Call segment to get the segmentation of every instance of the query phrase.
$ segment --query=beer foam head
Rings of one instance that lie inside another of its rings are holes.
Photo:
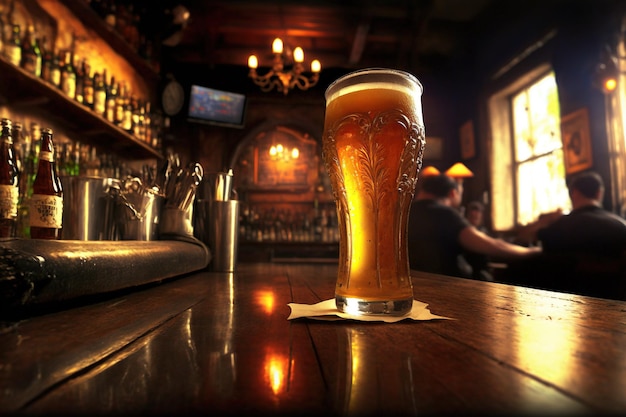
[[[373,68],[353,72],[341,77],[332,83],[327,89],[325,95],[327,104],[340,96],[367,89],[386,89],[395,90],[411,96],[421,96],[423,88],[420,82],[411,74],[403,71],[379,68]]]

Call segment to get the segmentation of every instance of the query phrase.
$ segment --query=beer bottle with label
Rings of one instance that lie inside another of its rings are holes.
[[[63,193],[60,178],[59,180],[55,157],[55,151],[53,141],[53,131],[49,128],[43,128],[40,142],[40,148],[37,172],[33,185],[33,194],[31,198],[31,204],[29,212],[30,216],[30,230],[31,238],[38,239],[59,239],[62,225],[63,201]]]
[[[16,229],[19,193],[19,171],[16,163],[15,152],[12,137],[12,124],[10,120],[5,118],[1,120],[0,125],[0,228],[0,237],[15,237]]]

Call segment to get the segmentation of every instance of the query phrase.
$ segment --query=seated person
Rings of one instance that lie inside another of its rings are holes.
[[[493,275],[489,272],[488,261],[488,256],[468,250],[465,250],[463,254],[464,257],[471,268],[472,274],[471,273],[472,278],[482,280],[493,281]],[[484,205],[479,201],[472,201],[467,206],[465,210],[465,217],[476,229],[484,233],[487,233],[487,229],[483,225]]]
[[[625,299],[624,284],[624,260],[623,256],[626,251],[626,220],[602,207],[602,201],[604,194],[604,185],[601,176],[595,172],[587,171],[572,178],[568,185],[569,194],[572,204],[572,211],[566,215],[556,212],[543,216],[536,222],[522,229],[520,233],[527,241],[537,240],[543,249],[543,255],[534,262],[516,266],[511,270],[517,279],[538,287],[607,298]]]
[[[463,189],[461,184],[444,174],[420,178],[418,183],[419,189],[415,199],[412,203],[409,220],[408,241],[410,265],[412,269],[460,277],[471,277],[471,272],[464,267],[463,251],[469,250],[479,254],[505,259],[517,259],[529,257],[540,253],[540,248],[528,248],[508,243],[500,239],[492,238],[469,223],[458,211],[462,198]]]

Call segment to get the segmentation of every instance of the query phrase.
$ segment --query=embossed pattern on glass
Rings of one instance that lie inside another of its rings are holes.
[[[415,189],[424,149],[425,135],[421,112],[421,87],[415,78],[396,71],[374,70],[374,74],[365,74],[366,70],[356,80],[356,86],[349,78],[346,86],[342,86],[341,79],[327,90],[327,108],[323,146],[323,153],[337,205],[340,239],[339,269],[336,290],[339,310],[369,314],[403,314],[409,310],[413,298],[406,245],[408,213]]]

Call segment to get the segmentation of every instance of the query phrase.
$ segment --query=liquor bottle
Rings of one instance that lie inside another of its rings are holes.
[[[94,75],[94,104],[93,108],[94,112],[101,116],[105,117],[106,107],[106,90],[105,83],[104,79],[106,78],[106,68],[102,75],[97,71]]]
[[[136,98],[133,98],[132,103],[133,103],[132,108],[132,133],[135,137],[141,141],[144,140],[142,131],[143,129],[143,120],[141,114],[141,109],[142,105],[141,101]]]
[[[22,50],[21,41],[21,29],[18,23],[12,23],[11,26],[11,32],[9,37],[4,47],[4,54],[8,61],[14,65],[19,67],[21,63]]]
[[[147,144],[152,145],[152,125],[151,108],[150,101],[146,101],[144,111],[145,111],[144,116],[144,140]]]
[[[61,89],[61,75],[60,56],[58,51],[52,50],[52,59],[50,69],[50,80],[51,84]]]
[[[44,35],[41,40],[40,44],[42,51],[42,64],[41,77],[45,82],[51,83],[51,73],[52,55],[53,53],[52,48],[48,48],[47,37]]]
[[[79,104],[84,104],[84,89],[85,77],[84,66],[85,60],[83,59],[79,65],[74,61],[74,67],[76,74],[76,78],[75,99]]]
[[[134,97],[128,91],[124,99],[124,103],[123,120],[121,128],[132,134],[133,132],[133,111]]]
[[[11,120],[4,118],[0,123],[0,226],[0,237],[15,237],[18,210],[19,188],[19,171],[16,164],[15,151],[13,144],[12,133],[12,125]]]
[[[23,132],[23,124],[15,120],[12,124],[12,138],[14,153],[15,166],[17,167],[19,174],[19,183],[18,187],[21,196],[22,190],[26,190],[26,179],[24,174],[25,154],[29,145],[28,141]]]
[[[76,93],[76,72],[73,65],[72,53],[68,50],[69,51],[64,51],[63,58],[63,63],[61,69],[60,86],[62,91],[71,99],[75,99]]]
[[[110,82],[107,84],[105,117],[110,123],[115,123],[115,113],[116,103],[118,92],[118,87],[115,80],[115,76],[112,76]]]
[[[63,194],[61,182],[58,176],[57,167],[55,161],[55,151],[53,141],[53,131],[49,128],[43,128],[40,142],[40,148],[37,172],[33,185],[33,194],[31,198],[30,215],[30,230],[31,238],[38,239],[59,239],[62,225],[63,201]]]
[[[115,124],[122,127],[124,120],[125,99],[126,95],[126,88],[125,84],[119,85],[118,83],[118,94],[116,98],[115,115]]]
[[[83,97],[84,95],[83,103],[87,108],[94,109],[94,82],[93,77],[91,73],[91,68],[85,59],[82,65],[82,70],[84,74],[83,89]]]
[[[40,47],[37,40],[34,26],[32,24],[28,26],[21,42],[21,60],[20,65],[23,69],[37,77],[41,77],[42,63],[42,57]]]

